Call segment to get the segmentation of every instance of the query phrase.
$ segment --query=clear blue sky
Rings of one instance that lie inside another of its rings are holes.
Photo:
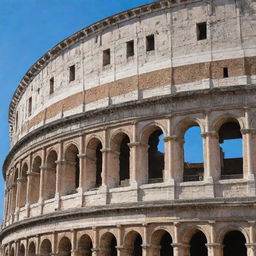
[[[9,103],[17,85],[25,73],[32,64],[48,50],[60,41],[77,31],[103,18],[124,10],[153,1],[154,0],[1,0],[0,9],[0,105],[0,118],[1,122],[0,129],[1,138],[0,149],[0,161],[1,167],[9,149],[8,126],[7,118]],[[186,157],[186,161],[200,161],[202,145],[199,143],[199,149],[195,150],[195,147]],[[3,209],[4,187],[2,176],[0,174],[0,218],[2,218]],[[192,135],[195,140],[199,138]],[[197,129],[193,131],[199,134]],[[197,144],[194,140],[192,144]]]

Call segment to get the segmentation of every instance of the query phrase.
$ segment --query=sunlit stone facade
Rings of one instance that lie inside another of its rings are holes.
[[[252,0],[162,0],[114,15],[90,26],[65,39],[39,59],[23,77],[11,101],[9,115],[11,148],[3,167],[3,174],[6,181],[4,219],[0,235],[2,256],[71,256],[171,256],[208,256],[256,255],[255,213],[256,191],[255,180],[256,164],[256,3]],[[199,126],[203,147],[203,163],[192,164],[184,162],[184,135],[189,128]],[[226,159],[219,144],[228,139],[241,139],[243,156],[239,158]],[[165,152],[159,152],[158,143],[163,138]]]

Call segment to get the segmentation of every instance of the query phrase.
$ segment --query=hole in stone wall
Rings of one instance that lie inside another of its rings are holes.
[[[134,40],[130,40],[132,41],[128,41],[126,44],[127,48],[127,58],[132,57],[130,56],[134,56]]]
[[[47,239],[46,239],[41,243],[40,250],[40,254],[46,256],[50,256],[52,252],[52,247],[51,242]]]
[[[36,248],[34,243],[33,242],[29,245],[28,256],[35,256],[36,254]]]
[[[223,124],[219,130],[219,138],[220,148],[221,170],[221,179],[243,178],[243,167],[242,144],[242,136],[239,123],[234,121]]]
[[[50,80],[50,89],[49,93],[50,95],[54,93],[54,78],[53,76]]]
[[[229,74],[228,69],[229,68],[225,67],[223,69],[223,78],[225,78],[229,77]]]
[[[70,82],[75,80],[75,65],[73,65],[69,67],[69,80]]]
[[[141,248],[142,243],[142,239],[140,234],[139,233],[136,237],[134,242],[133,253],[132,255],[135,256],[142,256],[142,246]]]
[[[160,252],[160,256],[173,256],[173,247],[171,246],[172,242],[172,239],[169,233],[168,232],[164,232],[166,233],[162,236],[160,244],[161,247]]]
[[[198,126],[194,126],[192,127],[191,127],[185,132],[184,137],[184,166],[183,181],[196,181],[203,180],[204,173],[203,154],[203,146],[200,127]]]
[[[28,115],[30,116],[32,112],[32,97],[30,97],[28,101]]]
[[[163,140],[161,140],[161,136],[163,133],[161,129],[158,129],[152,133],[149,137],[148,143],[149,147],[148,152],[148,182],[151,183],[162,182],[163,180],[164,160],[164,153]],[[159,142],[162,141],[161,143]],[[158,150],[160,149],[161,151]]]
[[[146,51],[151,51],[155,50],[155,40],[154,35],[150,35],[146,37]]]
[[[103,66],[109,65],[110,63],[110,49],[107,49],[103,51]]]
[[[197,40],[202,40],[207,39],[207,23],[205,22],[201,22],[203,23],[197,23]]]

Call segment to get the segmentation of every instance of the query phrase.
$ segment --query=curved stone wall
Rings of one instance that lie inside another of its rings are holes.
[[[159,1],[115,15],[80,31],[61,42],[40,59],[26,74],[17,89],[10,105],[11,149],[4,163],[3,171],[6,181],[4,219],[0,236],[2,243],[2,254],[6,256],[63,255],[81,256],[176,255],[206,255],[227,256],[232,254],[236,245],[240,256],[254,254],[256,243],[254,206],[256,195],[255,181],[256,165],[256,107],[255,103],[256,67],[256,17],[253,1],[192,1]],[[203,162],[190,164],[184,160],[185,132],[195,125],[200,130],[203,156]],[[242,143],[242,157],[228,159],[223,153],[220,145],[226,139],[240,139]],[[163,150],[158,149],[160,139],[163,141]]]

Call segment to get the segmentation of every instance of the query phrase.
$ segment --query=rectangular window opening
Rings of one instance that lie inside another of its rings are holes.
[[[69,67],[69,80],[70,82],[75,80],[75,65],[73,65]]]
[[[50,94],[53,94],[54,92],[54,78],[53,76],[50,80]]]
[[[28,115],[30,116],[32,112],[32,97],[30,97],[28,103]]]
[[[197,39],[198,41],[201,40],[207,39],[207,23],[205,22],[201,23],[198,23],[197,26]]]
[[[146,37],[146,51],[151,51],[155,50],[155,40],[154,35],[150,35]]]
[[[103,66],[109,65],[110,63],[110,49],[107,49],[103,51]]]
[[[228,68],[226,67],[224,67],[223,70],[223,78],[228,78],[229,76]]]
[[[126,44],[127,48],[127,58],[134,56],[134,41],[132,40],[130,42],[129,40]]]

